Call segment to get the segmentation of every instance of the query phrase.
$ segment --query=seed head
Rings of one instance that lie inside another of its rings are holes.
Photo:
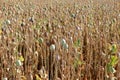
[[[53,51],[55,50],[55,45],[53,43],[50,47],[50,50]]]
[[[1,80],[8,80],[7,77],[5,77]]]
[[[66,44],[66,40],[64,39],[61,40],[61,45],[64,46],[62,45]]]
[[[21,66],[22,64],[23,63],[19,60],[17,60],[16,63],[17,66]]]

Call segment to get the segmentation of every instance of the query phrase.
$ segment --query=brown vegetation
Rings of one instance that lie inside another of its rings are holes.
[[[5,1],[0,0],[0,74],[1,80],[116,80],[120,80],[120,67],[119,63],[120,55],[120,2],[119,0],[79,0],[29,0],[29,2],[26,0],[3,0]]]

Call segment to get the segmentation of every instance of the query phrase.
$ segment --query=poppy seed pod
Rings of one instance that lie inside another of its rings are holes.
[[[61,45],[64,46],[62,45],[66,44],[66,40],[64,39],[61,40]]]
[[[17,66],[21,66],[22,64],[20,60],[17,60],[16,63]]]
[[[80,26],[79,28],[77,25],[76,30],[80,30]]]
[[[39,43],[43,43],[44,39],[43,41],[43,38],[40,38],[39,41]]]
[[[25,22],[22,22],[21,25],[22,27],[26,25]]]
[[[6,20],[6,24],[11,24],[10,20]]]
[[[56,54],[55,56],[56,60],[60,60],[61,58],[59,54]]]
[[[65,49],[68,49],[68,44],[67,43],[63,45],[64,50]]]
[[[53,43],[50,47],[50,50],[53,51],[55,50],[55,45]]]
[[[18,72],[16,73],[21,73],[21,70],[19,69],[15,70]]]
[[[1,80],[8,80],[6,77]]]
[[[35,54],[38,58],[38,53],[39,52],[35,51]]]
[[[34,17],[30,17],[28,20],[28,21],[33,22],[34,22]]]

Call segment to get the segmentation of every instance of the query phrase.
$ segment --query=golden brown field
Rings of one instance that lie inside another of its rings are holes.
[[[0,80],[120,80],[120,0],[0,0]]]

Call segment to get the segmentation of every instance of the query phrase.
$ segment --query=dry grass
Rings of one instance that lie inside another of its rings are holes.
[[[120,80],[120,66],[119,64],[120,54],[120,0],[104,0],[103,1],[97,0],[91,0],[91,3],[87,0],[48,0],[30,0],[29,2],[26,0],[3,0],[5,1],[0,0],[0,58],[0,80]]]

